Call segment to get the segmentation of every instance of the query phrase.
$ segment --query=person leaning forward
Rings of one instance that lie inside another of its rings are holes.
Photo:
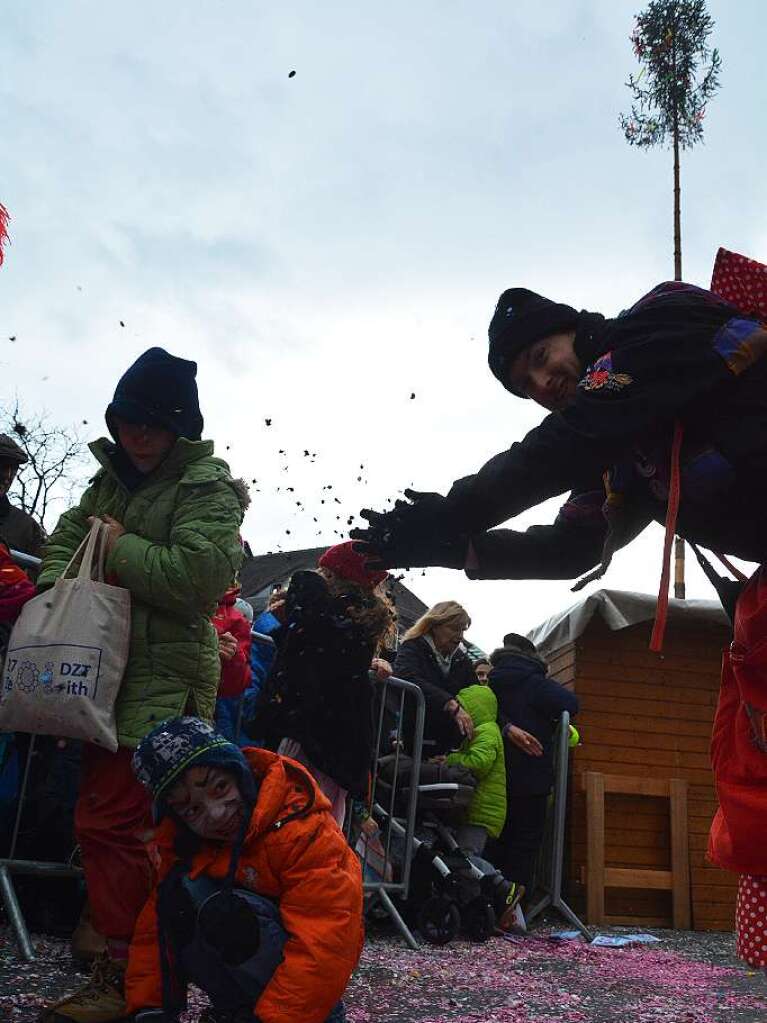
[[[461,647],[463,636],[471,621],[465,609],[454,600],[435,603],[405,634],[393,667],[397,677],[416,683],[424,694],[425,714],[423,741],[423,756],[442,755],[459,746],[464,740],[472,738],[474,729],[471,717],[456,698],[459,691],[473,684],[476,680],[471,660]],[[403,733],[408,750],[412,750],[415,722],[415,707],[408,700],[402,723]]]
[[[129,658],[116,705],[119,750],[115,753],[84,743],[82,776],[75,823],[81,848],[93,926],[106,937],[108,953],[96,962],[94,976],[83,988],[42,1010],[44,1023],[106,1023],[126,1016],[123,982],[128,948],[138,916],[151,890],[152,873],[142,837],[151,825],[150,798],[131,772],[132,751],[158,723],[187,712],[212,720],[220,672],[218,640],[210,619],[217,602],[239,568],[242,552],[238,534],[248,496],[243,483],[233,480],[225,462],[213,456],[213,442],[201,440],[203,421],[198,402],[195,364],[154,347],[143,354],[120,379],[105,418],[113,440],[99,439],[89,447],[101,466],[79,504],[63,514],[46,548],[38,586],[50,586],[61,574],[97,516],[109,525],[106,577],[131,591],[131,629]]]
[[[534,429],[471,476],[455,481],[447,496],[411,492],[388,513],[364,512],[370,528],[353,533],[381,567],[438,565],[464,569],[471,578],[573,578],[603,562],[593,578],[608,566],[612,552],[630,542],[651,520],[665,521],[670,487],[677,478],[681,494],[676,531],[691,542],[762,564],[739,598],[735,619],[735,647],[748,651],[767,634],[767,514],[767,331],[759,320],[743,313],[713,293],[682,282],[661,283],[615,319],[552,301],[520,287],[502,293],[489,327],[489,365],[496,378],[513,396],[532,399],[551,413]],[[713,757],[720,809],[712,827],[709,857],[720,866],[749,875],[767,875],[767,689],[763,654],[725,660],[722,695],[714,728]],[[520,531],[492,528],[526,509],[571,490],[554,523]],[[678,451],[679,474],[671,472]]]

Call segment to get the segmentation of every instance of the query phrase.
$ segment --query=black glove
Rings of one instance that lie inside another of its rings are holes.
[[[452,506],[447,498],[435,492],[423,492],[407,489],[403,492],[406,500],[397,499],[389,512],[380,513],[368,512],[364,517],[373,516],[378,521],[384,519],[391,523],[415,532],[422,532],[437,529],[442,532],[451,530],[452,526],[451,516]]]
[[[388,532],[405,533],[409,535],[420,535],[438,533],[445,535],[455,532],[454,510],[448,499],[437,493],[426,493],[407,489],[404,493],[407,500],[398,499],[391,510],[379,513],[369,509],[362,509],[361,516],[368,520],[370,531],[382,535]]]
[[[435,566],[462,568],[465,561],[466,538],[461,536],[453,507],[446,498],[436,493],[425,493],[405,490],[406,501],[398,500],[390,511],[381,513],[364,508],[360,514],[369,522],[369,528],[351,530],[350,537],[367,545],[358,549],[370,555],[369,566],[374,569],[381,567],[412,567]]]
[[[366,564],[371,570],[380,570],[398,567],[406,569],[420,567],[441,567],[457,569],[463,569],[466,561],[468,539],[465,535],[450,539],[441,539],[436,537],[395,540],[387,542],[359,540],[354,546],[355,551],[367,555]],[[363,530],[354,530],[351,535],[354,540],[364,534]]]

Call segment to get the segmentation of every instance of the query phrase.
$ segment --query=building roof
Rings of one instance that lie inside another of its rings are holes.
[[[275,586],[286,584],[294,572],[316,568],[320,555],[328,548],[321,547],[267,554],[246,558],[240,571],[240,580],[243,597],[251,603],[257,614],[264,610],[270,593]],[[397,608],[399,631],[407,629],[428,610],[428,606],[406,587],[392,577],[389,588]]]
[[[592,594],[585,600],[553,616],[528,633],[528,637],[536,646],[541,654],[547,656],[567,644],[575,641],[585,630],[596,613],[611,630],[617,631],[645,621],[651,621],[655,619],[657,598],[649,594],[608,589],[602,589]],[[719,601],[701,600],[669,600],[668,624],[684,620],[708,623],[730,629],[730,622]]]

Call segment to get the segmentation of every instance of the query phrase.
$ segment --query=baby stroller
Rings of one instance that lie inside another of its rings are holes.
[[[477,780],[464,768],[423,762],[420,766],[416,831],[408,897],[398,905],[403,916],[430,944],[444,945],[462,933],[472,941],[485,941],[495,932],[497,916],[505,909],[510,885],[492,865],[478,857],[468,856],[459,848],[450,826],[460,821],[473,796]],[[372,815],[381,829],[383,840],[391,850],[395,871],[404,849],[405,829],[402,821],[410,795],[409,779],[412,769],[412,758],[396,753],[380,759]]]

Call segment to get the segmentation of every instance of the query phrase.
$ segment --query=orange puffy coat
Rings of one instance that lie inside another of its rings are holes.
[[[238,864],[236,885],[277,900],[287,937],[283,959],[253,1010],[263,1023],[323,1023],[341,997],[360,955],[363,941],[361,872],[359,862],[330,814],[330,804],[306,770],[296,762],[261,749],[249,748],[243,750],[259,783],[258,797]],[[131,946],[126,981],[126,995],[129,1012],[162,1005],[162,993],[155,888],[139,919]],[[190,878],[205,874],[215,879],[227,876],[232,846],[203,841],[193,861]],[[158,827],[155,838],[160,858],[160,880],[177,859],[173,848],[177,825],[169,817]]]

